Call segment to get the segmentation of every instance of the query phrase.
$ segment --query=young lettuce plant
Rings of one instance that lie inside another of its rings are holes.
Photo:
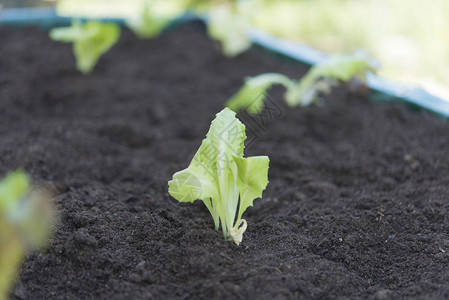
[[[245,83],[235,95],[226,102],[225,106],[235,111],[244,110],[251,114],[258,114],[264,110],[264,102],[265,98],[264,95],[274,84],[283,85],[288,90],[292,90],[297,83],[284,75],[276,73],[267,73],[256,76],[245,78]]]
[[[148,39],[155,38],[160,35],[163,30],[170,24],[171,18],[162,17],[154,13],[152,5],[153,1],[149,2],[144,2],[141,10],[141,14],[133,18],[128,19],[126,22],[127,27],[131,29],[137,36],[141,38]]]
[[[225,56],[232,58],[246,51],[251,47],[252,43],[246,34],[251,27],[250,24],[250,12],[254,7],[255,1],[238,1],[212,6],[208,9],[207,17],[208,21],[207,28],[209,36],[213,39],[219,41],[222,45],[222,50]]]
[[[120,28],[117,24],[100,22],[94,21],[90,21],[83,23],[80,21],[74,21],[70,27],[55,28],[49,33],[52,40],[63,42],[69,42],[73,43],[73,50],[77,63],[77,69],[84,74],[87,74],[91,72],[95,66],[99,58],[106,52],[118,41],[120,34]]]
[[[225,107],[212,122],[206,137],[187,168],[174,174],[172,179],[169,183],[169,194],[180,202],[192,202],[198,199],[203,201],[213,218],[216,231],[221,226],[224,237],[232,240],[239,246],[247,226],[246,220],[242,219],[242,215],[247,208],[253,205],[253,201],[261,196],[268,183],[269,158],[266,156],[244,157],[244,142],[246,138],[245,127],[235,116],[235,112]]]
[[[9,291],[17,276],[20,265],[23,260],[26,253],[32,249],[41,249],[45,247],[50,237],[55,218],[55,210],[50,200],[50,196],[42,190],[32,190],[27,175],[22,172],[18,171],[10,174],[0,182],[0,299],[6,299]]]
[[[323,62],[312,67],[306,75],[301,80],[297,81],[289,78],[281,74],[271,73],[246,78],[245,83],[236,94],[227,101],[225,106],[235,111],[244,110],[251,114],[257,114],[264,110],[264,95],[273,85],[278,84],[282,85],[286,88],[286,92],[284,96],[287,104],[291,107],[302,106],[307,106],[318,101],[320,93],[329,93],[332,87],[338,85],[339,81],[349,82],[353,77],[365,84],[367,74],[376,72],[378,68],[376,63],[371,59],[364,55],[358,54],[338,54],[331,57]]]

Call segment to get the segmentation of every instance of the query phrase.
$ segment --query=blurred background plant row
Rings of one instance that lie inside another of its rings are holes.
[[[239,2],[252,2],[252,6],[247,12],[252,25],[276,36],[304,43],[330,54],[346,52],[352,52],[356,49],[365,49],[382,63],[380,75],[405,83],[421,86],[436,95],[449,101],[449,89],[446,85],[449,80],[449,1],[444,0],[278,0],[256,0]],[[144,0],[60,0],[60,13],[71,15],[77,14],[95,17],[130,17],[138,14]],[[237,1],[214,0],[153,0],[151,4],[154,10],[165,16],[173,16],[178,15],[188,9],[196,9],[203,12],[214,6]],[[54,5],[56,1],[4,0],[4,8],[30,6]]]

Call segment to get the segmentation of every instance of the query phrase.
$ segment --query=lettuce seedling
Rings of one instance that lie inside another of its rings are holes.
[[[130,19],[126,21],[127,27],[131,29],[138,37],[148,39],[154,38],[160,35],[163,30],[170,24],[171,20],[172,19],[159,16],[154,13],[151,5],[153,2],[150,3],[144,2],[139,16]]]
[[[95,66],[99,58],[113,46],[118,41],[120,34],[120,28],[117,24],[109,23],[104,23],[96,21],[89,21],[85,23],[78,21],[74,21],[70,27],[56,28],[50,31],[50,36],[52,40],[64,42],[73,42],[73,50],[77,63],[77,69],[84,74],[90,73]]]
[[[318,96],[320,92],[329,93],[332,87],[337,85],[339,81],[344,82],[349,82],[352,78],[356,78],[366,84],[367,73],[376,73],[378,68],[377,63],[365,55],[357,53],[355,54],[338,54],[333,56],[321,63],[312,67],[306,75],[300,80],[298,85],[287,91],[286,98],[287,104],[293,107],[299,105],[306,106],[318,100]]]
[[[329,93],[332,87],[338,85],[338,82],[348,82],[354,77],[366,85],[366,78],[368,73],[375,73],[378,68],[375,62],[364,55],[360,54],[338,54],[331,57],[323,62],[312,67],[306,75],[301,80],[297,81],[289,78],[281,74],[272,73],[264,74],[253,77],[246,78],[245,83],[236,94],[227,101],[225,105],[233,110],[238,111],[243,109],[252,114],[260,113],[264,108],[265,93],[275,84],[283,85],[286,89],[284,97],[289,106],[294,107],[299,105],[306,106],[317,102],[320,93]]]
[[[235,116],[235,112],[225,107],[212,122],[206,137],[187,168],[174,174],[172,179],[169,183],[169,194],[181,202],[192,202],[198,199],[203,201],[213,218],[216,231],[221,226],[224,237],[232,240],[238,245],[242,240],[242,236],[247,226],[246,222],[241,216],[247,208],[253,205],[253,201],[261,196],[268,183],[269,158],[266,156],[244,157],[244,142],[246,138],[245,127]]]
[[[232,97],[226,102],[226,107],[236,111],[244,109],[251,114],[257,114],[263,111],[265,98],[264,95],[272,86],[277,84],[282,85],[288,90],[293,89],[295,82],[284,75],[275,73],[267,73],[252,77],[245,78],[245,83],[241,89]]]
[[[209,36],[213,39],[219,41],[222,45],[222,52],[228,57],[234,57],[246,51],[251,47],[252,43],[248,37],[247,32],[250,28],[250,24],[248,18],[240,11],[238,5],[235,6],[223,4],[210,8],[208,14],[208,24],[207,28]]]
[[[0,299],[6,299],[9,291],[17,276],[20,264],[28,250],[43,248],[47,243],[49,239],[55,218],[55,211],[50,199],[49,195],[42,190],[32,190],[27,175],[23,172],[18,171],[12,173],[0,182]]]

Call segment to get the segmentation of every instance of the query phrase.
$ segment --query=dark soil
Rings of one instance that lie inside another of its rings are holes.
[[[34,29],[15,31],[0,29],[0,176],[18,168],[26,169],[36,182],[53,188],[60,211],[60,222],[53,242],[46,252],[29,256],[23,266],[20,279],[12,295],[13,299],[344,299],[449,298],[449,125],[425,113],[415,114],[398,105],[373,103],[364,96],[357,96],[341,88],[325,98],[325,106],[291,109],[283,105],[281,88],[269,92],[275,112],[255,121],[240,113],[252,140],[246,151],[246,155],[268,155],[271,159],[269,175],[270,183],[262,199],[246,212],[248,229],[240,246],[224,240],[221,232],[214,230],[212,219],[201,202],[182,205],[167,194],[167,183],[173,173],[186,167],[204,137],[215,114],[222,109],[224,101],[238,89],[244,76],[273,71],[299,77],[304,70],[256,49],[232,60],[224,58],[200,29],[191,24],[152,41],[140,41],[128,32],[123,35],[118,45],[103,57],[91,75],[83,76],[76,71],[70,45],[51,42],[44,33]]]

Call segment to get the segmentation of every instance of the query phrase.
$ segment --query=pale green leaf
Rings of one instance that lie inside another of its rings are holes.
[[[288,89],[295,83],[287,77],[281,74],[273,73],[267,73],[252,77],[247,77],[245,80],[245,84],[241,87],[239,91],[226,102],[225,106],[235,111],[244,110],[251,114],[257,114],[263,111],[265,106],[264,102],[266,98],[267,91],[275,84],[280,84],[284,86]]]
[[[31,190],[30,180],[24,171],[15,171],[4,178],[0,183],[0,218],[5,218],[11,225],[16,227],[22,235],[23,240],[26,240],[29,245],[35,248],[39,248],[45,244],[54,221],[55,217],[55,210],[50,195],[43,190],[39,189]]]
[[[240,220],[243,213],[247,208],[253,205],[253,200],[262,197],[262,193],[265,189],[268,183],[268,177],[269,159],[266,155],[246,158],[238,157],[234,157],[238,170],[238,177],[237,182],[240,192],[240,203],[238,220]]]
[[[0,183],[0,213],[7,214],[11,212],[18,204],[20,200],[26,196],[29,192],[30,188],[30,184],[28,176],[22,171],[16,171],[11,173],[3,179]]]
[[[9,290],[15,280],[22,262],[27,251],[34,248],[40,248],[46,245],[50,236],[55,217],[55,210],[52,204],[51,199],[47,194],[40,192],[30,191],[30,182],[28,176],[22,171],[17,171],[9,174],[4,179],[0,181],[0,299],[6,299]]]
[[[171,19],[156,15],[153,10],[151,6],[145,3],[144,7],[143,7],[139,16],[131,18],[126,21],[126,25],[139,37],[149,39],[154,38],[160,35],[165,28],[171,23]]]
[[[50,37],[54,40],[64,42],[72,42],[74,54],[76,58],[78,70],[85,74],[90,73],[93,69],[100,57],[106,52],[118,41],[120,34],[120,28],[117,24],[109,23],[105,23],[94,21],[83,23],[76,21],[70,27],[66,27],[53,29],[50,33]]]
[[[0,216],[0,280],[0,299],[7,299],[11,287],[12,287],[20,269],[20,265],[24,258],[25,254],[25,246],[19,236],[15,232],[15,228],[2,216]]]
[[[222,162],[232,161],[232,155],[243,156],[244,148],[244,141],[246,138],[245,127],[235,116],[235,112],[228,108],[222,110],[212,122],[209,131],[205,137],[210,140],[214,148],[217,149],[217,163],[220,163],[220,157],[226,156],[226,159]]]
[[[370,72],[375,73],[377,69],[377,67],[373,61],[365,55],[357,54],[338,54],[331,57],[323,62],[312,67],[306,75],[300,80],[298,85],[293,87],[286,92],[286,100],[287,104],[293,107],[299,105],[306,106],[316,101],[320,92],[328,93],[334,85],[336,85],[338,80],[345,82],[347,82],[355,77],[363,82],[366,80],[366,74]]]
[[[247,32],[249,28],[249,23],[247,19],[235,12],[227,5],[221,5],[211,9],[208,15],[208,33],[211,38],[222,43],[222,49],[224,54],[229,57],[234,57],[246,51],[250,48],[252,43],[248,37]]]
[[[216,157],[215,151],[208,140],[202,140],[204,141],[192,160],[188,168],[178,172],[173,175],[173,179],[169,183],[169,192],[172,197],[181,202],[192,202],[196,200],[209,201],[210,203],[210,198],[215,198],[220,194],[216,184],[217,174],[212,170],[215,166],[214,158]],[[208,160],[206,156],[210,156],[212,159]]]
[[[52,234],[52,230],[56,219],[56,210],[50,194],[46,191],[42,189],[34,189],[27,197],[21,206],[17,207],[13,218],[16,218],[17,225],[20,229],[28,245],[34,248],[42,248],[46,246],[48,241]]]

